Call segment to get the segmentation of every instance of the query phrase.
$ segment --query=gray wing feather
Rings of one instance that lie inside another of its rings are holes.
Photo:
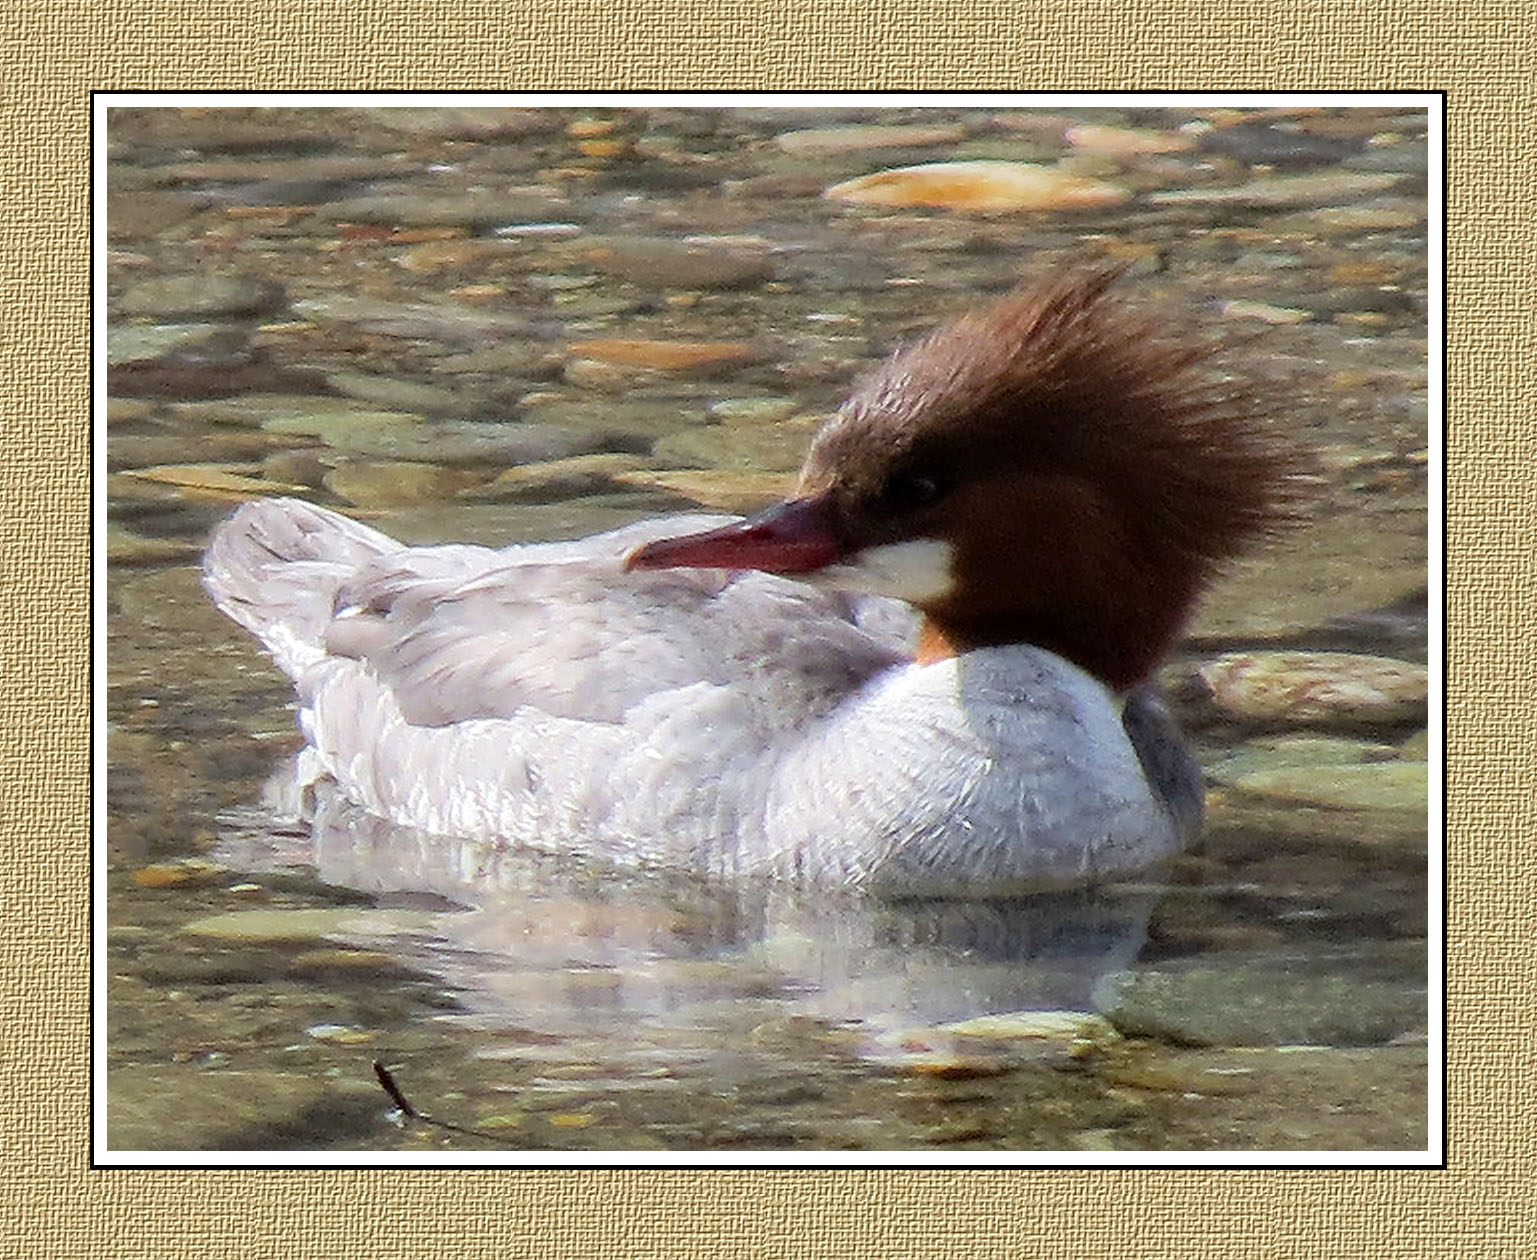
[[[359,659],[394,696],[404,719],[417,726],[445,726],[465,719],[507,717],[527,707],[555,716],[614,723],[651,695],[704,681],[731,685],[762,701],[777,722],[825,710],[874,673],[903,659],[904,614],[888,601],[852,600],[763,574],[700,570],[624,573],[623,557],[646,540],[719,526],[732,518],[689,516],[652,520],[579,541],[518,546],[499,551],[466,545],[410,548],[336,513],[295,500],[270,500],[245,506],[215,534],[205,560],[205,584],[221,608],[260,637],[284,669],[301,682],[305,668],[329,656]]]

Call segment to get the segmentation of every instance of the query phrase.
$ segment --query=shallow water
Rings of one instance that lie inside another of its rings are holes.
[[[1195,672],[1223,653],[1281,648],[1425,662],[1426,290],[1424,117],[1378,111],[1326,111],[1250,119],[1217,111],[904,111],[116,111],[109,126],[109,298],[106,935],[109,1146],[145,1150],[1414,1150],[1426,1144],[1426,724],[1423,700],[1242,717],[1206,696]],[[578,535],[657,512],[767,503],[853,375],[905,337],[1028,274],[1086,256],[1124,259],[1130,292],[1187,309],[1275,385],[1282,421],[1322,452],[1324,494],[1313,526],[1239,568],[1205,605],[1167,678],[1212,781],[1204,846],[1136,886],[1013,902],[886,905],[768,886],[720,891],[675,877],[599,870],[383,828],[338,806],[300,827],[263,802],[263,786],[297,746],[289,688],[243,634],[205,603],[192,566],[209,528],[244,497],[293,492],[344,507],[409,541],[503,542]],[[1109,208],[1004,213],[837,204],[822,189],[873,170],[958,157],[1052,162],[1132,194]],[[1067,130],[1090,122],[1192,144],[1168,153],[1118,155],[1126,139]],[[418,1109],[461,1128],[401,1121],[373,1076],[379,1059]],[[901,136],[857,127],[899,122],[930,129]]]

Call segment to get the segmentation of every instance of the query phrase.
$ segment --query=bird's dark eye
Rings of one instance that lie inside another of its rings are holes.
[[[942,489],[940,482],[933,477],[910,471],[893,473],[883,484],[877,494],[877,502],[882,510],[894,513],[909,512],[929,505],[941,497]]]

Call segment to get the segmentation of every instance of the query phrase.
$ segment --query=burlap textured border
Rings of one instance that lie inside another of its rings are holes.
[[[168,0],[35,1],[13,9],[1,39],[6,328],[0,366],[6,408],[0,652],[6,738],[0,1077],[5,1218],[0,1260],[38,1256],[569,1256],[848,1257],[1091,1255],[1132,1257],[1512,1256],[1531,1253],[1531,1039],[1524,1026],[1534,974],[1529,921],[1534,727],[1527,701],[1537,612],[1528,568],[1535,502],[1529,445],[1537,297],[1532,281],[1534,6],[1302,0],[1219,3],[804,0],[782,4],[541,0],[525,4],[221,0],[191,8]],[[90,89],[460,89],[1446,89],[1450,94],[1450,723],[1450,1167],[1445,1171],[678,1171],[228,1172],[92,1171],[88,1165],[88,405],[87,131]]]

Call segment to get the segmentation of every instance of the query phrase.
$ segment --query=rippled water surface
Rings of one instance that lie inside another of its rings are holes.
[[[412,110],[116,110],[109,123],[107,495],[106,987],[109,1145],[142,1150],[1413,1150],[1426,1145],[1426,155],[1424,115],[1391,111],[963,110]],[[659,512],[770,503],[853,376],[912,334],[1025,276],[1088,257],[1126,262],[1125,289],[1235,343],[1224,362],[1272,383],[1283,422],[1319,452],[1325,487],[1314,525],[1242,567],[1210,598],[1164,677],[1210,777],[1204,846],[1140,885],[1013,902],[885,904],[769,886],[720,890],[677,878],[608,871],[386,828],[324,798],[313,824],[284,820],[280,768],[298,746],[289,684],[202,596],[193,566],[210,527],[243,499],[287,492],[345,509],[408,541],[506,542],[579,535]],[[1032,210],[933,205],[875,205],[823,197],[830,186],[883,169],[955,160],[1032,162],[1071,176]],[[418,1109],[459,1128],[402,1120],[374,1078],[379,1059]]]

